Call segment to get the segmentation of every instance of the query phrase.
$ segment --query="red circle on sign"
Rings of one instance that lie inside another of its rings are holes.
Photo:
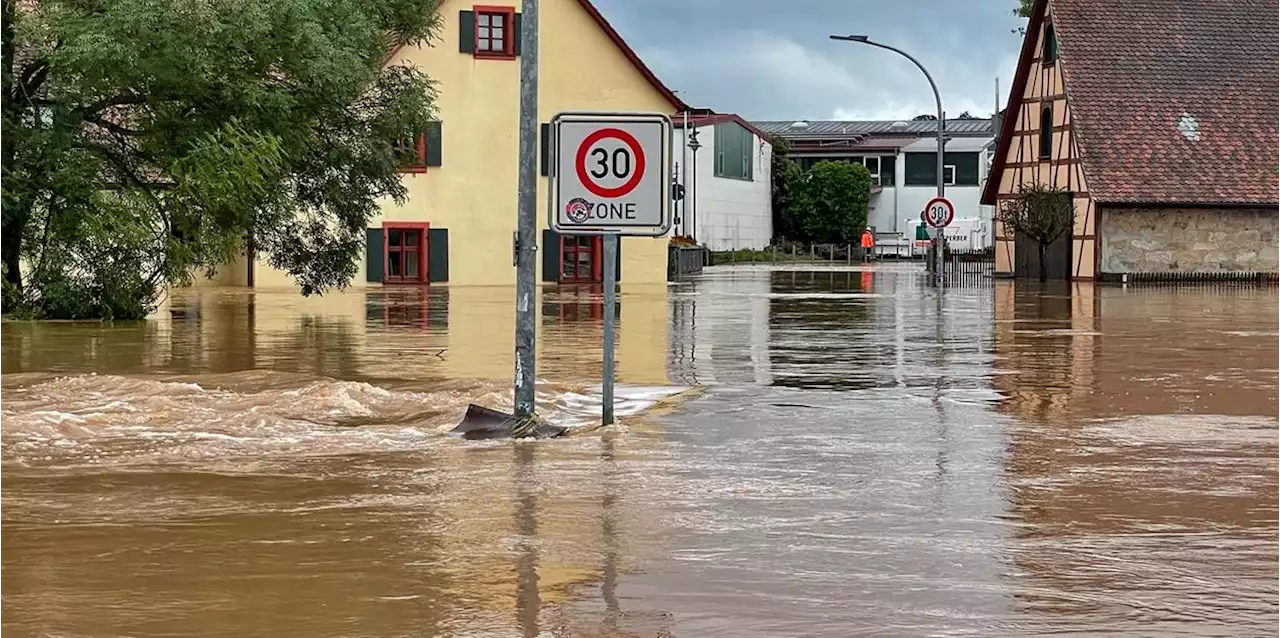
[[[922,215],[926,223],[930,226],[937,228],[949,226],[954,219],[955,212],[954,207],[950,201],[944,197],[935,197],[928,202],[925,206]],[[941,204],[946,208],[947,214],[945,220],[940,223],[935,223],[935,220],[927,212],[936,204]]]
[[[615,198],[624,196],[634,190],[644,176],[645,158],[643,151],[635,137],[623,130],[615,128],[603,128],[590,133],[580,145],[577,151],[575,161],[576,172],[581,184],[590,192],[601,198]],[[622,185],[612,188],[604,187],[592,181],[585,164],[587,153],[594,144],[605,139],[618,139],[628,146],[635,158],[635,166],[632,176]]]

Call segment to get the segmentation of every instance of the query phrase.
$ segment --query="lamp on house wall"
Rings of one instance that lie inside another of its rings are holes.
[[[688,146],[693,153],[690,188],[686,196],[688,203],[685,208],[688,236],[696,241],[697,223],[697,151],[702,146],[698,141],[699,132],[696,126],[689,131],[689,141]]]

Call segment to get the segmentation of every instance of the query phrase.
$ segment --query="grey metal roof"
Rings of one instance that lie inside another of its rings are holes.
[[[910,136],[926,135],[936,132],[936,121],[876,121],[806,120],[804,126],[796,126],[797,120],[785,121],[754,121],[750,123],[768,134],[779,135],[786,138],[852,136],[874,134],[892,134]],[[994,136],[992,122],[989,118],[960,120],[948,119],[945,124],[946,134],[953,135]]]

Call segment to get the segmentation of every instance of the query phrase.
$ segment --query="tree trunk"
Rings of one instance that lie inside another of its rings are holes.
[[[1047,282],[1048,278],[1048,271],[1046,262],[1047,244],[1043,242],[1038,242],[1038,278],[1040,282]]]
[[[4,0],[0,16],[0,52],[3,58],[3,68],[0,72],[3,76],[3,93],[6,121],[15,121],[19,109],[14,98],[16,58],[15,26],[16,0]],[[20,256],[23,230],[26,222],[26,209],[20,211],[6,210],[3,219],[3,226],[0,230],[0,256],[5,267],[5,280],[12,284],[21,292]],[[16,146],[7,135],[3,145],[3,171],[7,178],[11,177],[16,163]]]
[[[20,262],[21,246],[24,227],[23,223],[19,222],[5,227],[2,231],[0,241],[0,251],[5,269],[5,280],[14,286],[18,292],[22,293],[22,280],[20,268]]]

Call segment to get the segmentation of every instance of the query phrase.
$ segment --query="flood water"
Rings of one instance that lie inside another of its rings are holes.
[[[1250,287],[1132,288],[975,282],[936,294],[913,269],[848,270],[713,268],[696,280],[667,287],[625,286],[620,297],[618,368],[621,427],[597,428],[601,293],[589,288],[546,290],[540,302],[539,411],[550,419],[582,427],[569,439],[531,442],[466,442],[444,435],[470,401],[504,408],[510,401],[513,290],[502,288],[352,291],[309,300],[286,291],[197,289],[175,292],[152,321],[122,325],[4,323],[0,452],[3,458],[3,631],[5,636],[758,636],[1127,634],[1159,636],[1274,635],[1277,629],[1277,291]]]

